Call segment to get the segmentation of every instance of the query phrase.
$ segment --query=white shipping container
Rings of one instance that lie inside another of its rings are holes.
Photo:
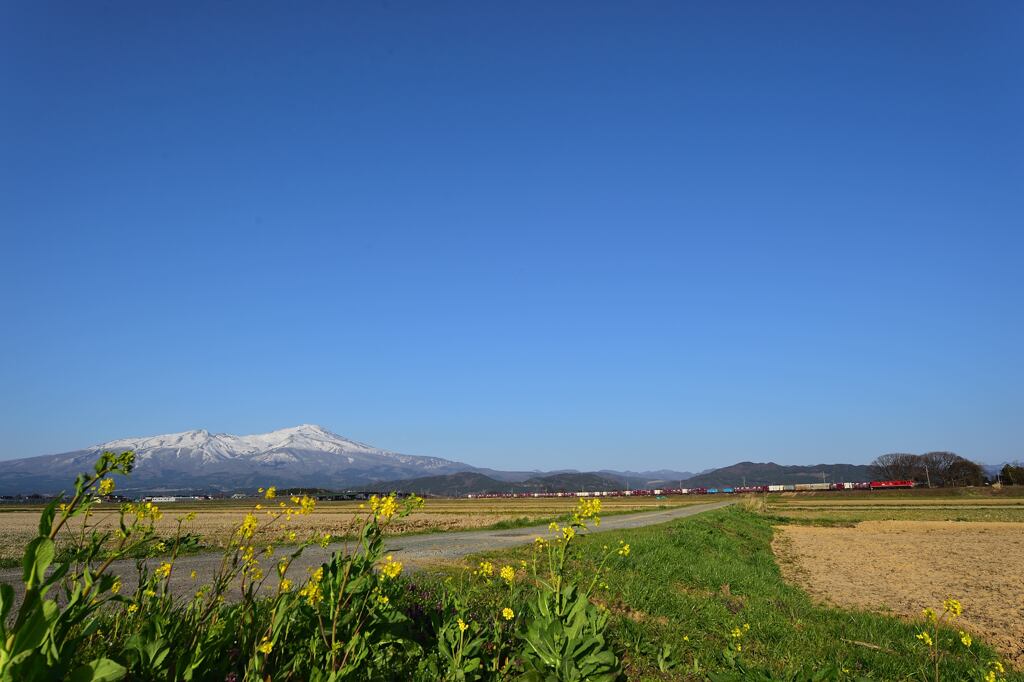
[[[780,484],[774,484],[768,486],[768,490],[771,492],[780,492],[784,490],[784,486]]]

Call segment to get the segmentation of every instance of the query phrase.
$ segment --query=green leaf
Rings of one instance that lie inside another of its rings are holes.
[[[100,658],[76,668],[68,678],[68,682],[115,682],[123,678],[126,674],[126,669],[119,664],[109,659],[104,658]]]
[[[11,585],[5,583],[0,585],[0,632],[4,632],[4,625],[7,620],[7,616],[14,602],[14,591]]]
[[[61,492],[45,507],[41,515],[39,523],[39,536],[48,537],[52,529],[52,525],[58,506],[63,498],[64,493]]]
[[[46,537],[37,537],[29,543],[25,551],[23,562],[23,579],[26,584],[30,583],[34,585],[42,582],[46,571],[55,556],[55,547],[53,541]]]

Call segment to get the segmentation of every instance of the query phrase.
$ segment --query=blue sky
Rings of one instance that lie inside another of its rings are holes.
[[[0,458],[60,452],[118,437],[193,429],[250,434],[310,421],[380,447],[504,468],[707,468],[745,459],[791,463],[864,462],[883,452],[950,449],[988,463],[1024,457],[1024,48],[1022,3],[604,3],[10,3],[0,7],[0,322]]]

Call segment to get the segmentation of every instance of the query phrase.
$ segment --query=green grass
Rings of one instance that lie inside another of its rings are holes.
[[[915,638],[920,625],[882,614],[830,608],[815,604],[805,593],[783,581],[771,549],[773,519],[731,507],[664,524],[634,530],[595,533],[585,542],[576,568],[586,576],[604,545],[623,540],[633,547],[628,560],[612,562],[607,579],[613,589],[605,601],[613,613],[611,638],[625,653],[630,680],[677,680],[706,679],[706,673],[719,671],[732,679],[811,679],[805,676],[834,667],[835,675],[819,679],[924,680],[929,665],[925,646]],[[953,632],[947,632],[942,640],[944,681],[980,679],[978,668],[998,656],[977,640],[969,651],[960,645]],[[729,641],[729,631],[749,622],[740,661],[745,673],[732,668],[722,653]],[[676,668],[659,671],[658,652],[664,644],[672,645]],[[497,563],[527,557],[530,550],[488,555]],[[1009,674],[1007,680],[1024,680],[1022,674]],[[695,662],[703,672],[694,673]]]

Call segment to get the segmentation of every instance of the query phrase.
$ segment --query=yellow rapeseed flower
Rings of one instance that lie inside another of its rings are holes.
[[[505,607],[502,611],[502,615],[505,620],[511,620],[516,616],[511,608]]]
[[[115,580],[110,589],[113,594],[118,594],[122,587],[122,583],[120,578],[118,576]]]
[[[257,648],[257,650],[265,655],[269,655],[273,648],[273,644],[270,642],[268,637],[264,636],[261,641]]]
[[[629,544],[622,544],[620,548],[619,548],[617,552],[619,555],[624,557],[629,556],[631,550]]]
[[[139,608],[137,604],[133,603],[132,603],[127,607],[127,611],[129,614],[137,612]]]
[[[109,478],[105,478],[100,481],[99,488],[99,493],[102,495],[108,495],[112,493],[115,488],[115,481]]]
[[[959,617],[962,613],[962,604],[956,599],[950,597],[943,601],[943,610],[953,618]]]
[[[381,571],[382,575],[388,578],[393,579],[397,577],[401,573],[403,566],[402,562],[398,562],[394,561],[392,555],[387,555],[385,564],[382,566]]]
[[[933,641],[929,633],[925,632],[921,632],[915,637],[920,640],[929,647],[933,646]]]
[[[323,577],[323,571],[322,567],[312,572],[310,577],[305,586],[298,593],[300,597],[303,597],[310,606],[314,606],[323,600],[323,593],[320,584]]]
[[[925,619],[933,623],[937,621],[937,616],[934,610],[930,608],[926,608],[922,610],[922,614]]]
[[[279,588],[281,592],[289,592],[292,588],[293,584],[290,579],[284,578],[279,582]]]
[[[197,571],[193,569],[190,573],[190,576],[192,580],[196,580],[197,578]]]
[[[258,519],[252,514],[247,514],[242,523],[239,529],[239,532],[243,539],[247,539],[252,538],[258,525]]]
[[[166,579],[169,575],[171,571],[172,565],[169,563],[165,562],[155,569],[154,574],[157,578],[162,579]]]
[[[500,571],[500,577],[508,583],[510,584],[514,581],[515,575],[515,570],[510,566],[503,566]]]
[[[479,563],[479,567],[475,573],[480,576],[489,578],[493,576],[494,571],[494,567],[492,563],[487,561],[483,561]]]
[[[457,619],[457,624],[459,628],[460,632],[465,632],[468,628],[468,624],[465,622],[460,618]]]
[[[963,631],[959,631],[961,643],[966,647],[970,647],[972,644],[972,639],[970,635]]]
[[[274,499],[276,496],[276,486],[271,486],[266,489],[265,495],[265,499]]]

